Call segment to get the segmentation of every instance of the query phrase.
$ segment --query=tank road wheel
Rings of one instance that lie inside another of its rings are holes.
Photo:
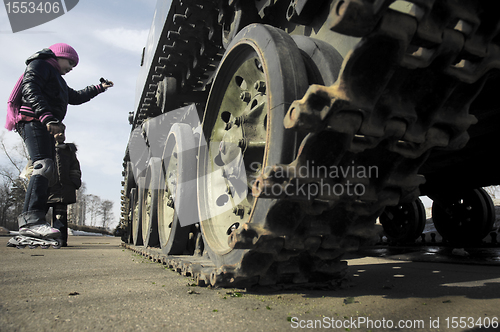
[[[133,169],[133,165],[131,162],[127,162],[123,172],[124,177],[123,184],[123,193],[121,198],[122,216],[122,220],[120,221],[121,229],[119,233],[123,242],[126,243],[131,243],[131,218],[130,220],[131,206],[130,196],[131,191],[135,186],[135,181],[132,169]]]
[[[203,132],[207,145],[200,145],[198,165],[198,200],[202,234],[209,256],[219,269],[211,278],[212,285],[224,285],[224,280],[234,275],[233,285],[240,275],[243,279],[264,274],[272,263],[272,254],[235,248],[229,244],[230,234],[241,227],[264,227],[267,213],[277,200],[255,198],[251,194],[252,180],[268,165],[292,162],[295,150],[294,133],[284,129],[283,118],[291,103],[303,95],[307,87],[307,76],[300,52],[291,38],[280,30],[266,25],[252,24],[241,31],[229,46],[219,68],[208,99],[203,124]],[[247,279],[245,286],[252,283]]]
[[[228,47],[234,38],[241,29],[246,26],[253,22],[257,22],[259,18],[255,5],[250,1],[238,1],[233,3],[233,5],[225,7],[221,14],[223,19],[221,20],[222,28],[222,43],[224,48],[228,48]]]
[[[189,236],[190,227],[188,225],[197,223],[196,184],[196,155],[197,151],[192,131],[190,125],[177,123],[172,126],[166,142],[163,154],[161,166],[161,172],[159,180],[161,185],[158,196],[158,216],[160,245],[163,253],[169,255],[174,255],[183,254],[187,247]],[[180,218],[185,227],[181,227],[179,220]]]
[[[309,84],[319,84],[327,86],[333,85],[337,79],[340,72],[343,61],[343,59],[339,52],[332,46],[326,42],[305,36],[299,35],[292,36],[292,37],[297,46],[301,51],[307,72]]]
[[[157,215],[158,195],[160,168],[160,158],[150,158],[145,178],[145,187],[143,190],[143,199],[141,202],[141,220],[143,245],[146,247],[155,247],[159,245],[158,230],[158,220]]]
[[[127,228],[128,233],[127,236],[128,238],[126,243],[134,244],[134,240],[133,242],[134,234],[134,220],[133,222],[134,217],[135,203],[137,200],[137,188],[133,188],[130,190],[129,197],[129,205],[128,218],[129,222]]]
[[[409,203],[400,204],[396,206],[387,206],[384,211],[379,217],[385,233],[390,240],[399,243],[412,243],[420,236],[425,226],[426,219],[425,208],[420,199],[418,199],[413,202]]]
[[[493,228],[496,219],[496,215],[495,206],[493,201],[490,195],[482,188],[477,189],[484,199],[486,204],[487,213],[487,217],[486,222],[483,229],[483,238],[491,232]]]
[[[137,188],[132,189],[133,194],[131,194],[131,202],[132,210],[131,214],[132,226],[132,242],[135,246],[139,246],[143,245],[142,230],[142,202],[144,194],[144,177],[138,178],[137,184],[138,184]]]
[[[482,189],[474,189],[455,194],[449,194],[443,199],[435,200],[432,207],[432,213],[433,219],[436,229],[443,238],[451,243],[462,244],[471,244],[479,242],[487,235],[492,226],[492,220],[491,208],[487,206],[489,203],[482,192]]]

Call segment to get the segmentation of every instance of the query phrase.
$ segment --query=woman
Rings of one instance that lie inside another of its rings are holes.
[[[23,236],[39,238],[60,238],[60,231],[50,226],[45,219],[49,189],[56,179],[54,162],[55,150],[54,134],[63,133],[65,127],[62,122],[66,114],[68,104],[77,105],[88,101],[114,84],[106,81],[98,85],[89,86],[81,90],[76,91],[68,86],[62,76],[70,72],[79,62],[78,54],[70,45],[59,43],[37,52],[26,60],[26,71],[12,92],[9,102],[9,114],[11,107],[18,107],[16,114],[9,119],[8,114],[6,127],[10,129],[14,126],[23,139],[33,164],[33,172],[27,190],[22,214],[18,216],[19,234]]]

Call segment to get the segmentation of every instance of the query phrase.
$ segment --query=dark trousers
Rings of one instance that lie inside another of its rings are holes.
[[[38,121],[34,121],[26,122],[22,121],[17,124],[16,129],[22,137],[29,154],[31,160],[34,162],[45,159],[50,159],[54,160],[55,154],[55,144],[54,137],[47,130],[45,125]],[[23,209],[23,215],[26,215],[20,223],[35,223],[44,221],[43,216],[48,212],[47,202],[49,191],[49,180],[45,177],[41,175],[33,175],[30,179],[25,198]]]

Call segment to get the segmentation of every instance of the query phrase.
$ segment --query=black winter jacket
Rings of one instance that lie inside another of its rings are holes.
[[[50,204],[58,203],[71,204],[76,202],[76,190],[80,188],[81,184],[81,174],[80,165],[76,155],[77,147],[72,143],[64,143],[60,144],[56,144],[56,160],[55,164],[57,168],[57,176],[58,176],[56,184],[51,187],[48,202]]]
[[[78,105],[88,101],[102,92],[104,92],[102,85],[90,86],[78,91],[74,90],[68,86],[62,76],[56,68],[46,60],[51,58],[57,59],[55,55],[51,50],[47,48],[34,54],[25,61],[27,66],[22,83],[22,103],[20,113],[25,116],[38,119],[45,125],[50,122],[59,122],[63,120],[66,114],[68,104],[74,105]]]

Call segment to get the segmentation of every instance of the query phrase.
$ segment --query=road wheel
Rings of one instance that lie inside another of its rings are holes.
[[[465,245],[479,242],[487,235],[493,224],[493,222],[490,204],[484,195],[482,188],[465,191],[460,193],[449,193],[446,195],[441,195],[439,200],[434,200],[432,208],[432,213],[434,224],[436,229],[445,240],[455,244]]]
[[[480,188],[476,189],[478,190],[484,199],[486,204],[487,213],[487,217],[486,222],[484,225],[484,228],[482,232],[484,234],[483,238],[491,232],[493,228],[496,219],[496,215],[495,206],[493,201],[491,197],[484,189]]]
[[[257,199],[252,196],[251,191],[253,181],[266,166],[292,162],[296,148],[295,133],[284,129],[283,118],[291,103],[303,95],[307,87],[307,75],[301,54],[292,39],[282,31],[269,26],[254,24],[242,30],[229,46],[220,66],[210,93],[206,108],[203,124],[203,133],[207,144],[200,146],[198,165],[198,203],[200,211],[201,227],[206,250],[216,266],[229,265],[238,269],[245,275],[262,275],[272,263],[269,254],[255,253],[245,249],[234,249],[229,244],[229,237],[232,232],[245,225],[253,224],[258,227],[264,227],[267,213],[277,201],[272,199]],[[213,285],[219,283],[215,275],[211,281]]]
[[[157,212],[158,200],[158,194],[160,171],[160,164],[161,162],[159,158],[150,158],[145,177],[145,184],[146,186],[143,190],[143,199],[141,202],[141,209],[142,233],[143,245],[146,247],[155,247],[159,245],[158,230],[158,216]]]
[[[172,127],[166,142],[162,158],[159,181],[160,187],[158,194],[158,219],[160,243],[163,253],[170,255],[184,254],[187,247],[189,237],[190,225],[198,223],[196,200],[196,155],[197,151],[193,134],[191,127],[186,124],[175,123]]]
[[[419,198],[413,202],[409,203],[400,204],[396,206],[387,206],[384,211],[379,217],[385,233],[390,240],[399,243],[412,243],[420,236],[425,226],[426,219],[425,212],[425,208]]]
[[[136,246],[143,245],[142,230],[142,224],[141,226],[142,219],[142,202],[144,194],[143,195],[144,189],[144,178],[142,177],[137,180],[138,187],[131,190],[131,205],[132,209],[131,213],[132,227],[132,243]]]
[[[341,69],[343,59],[339,52],[331,45],[323,41],[301,35],[291,36],[301,52],[307,70],[308,82],[310,84],[319,84],[327,86],[333,85],[337,79]]]

